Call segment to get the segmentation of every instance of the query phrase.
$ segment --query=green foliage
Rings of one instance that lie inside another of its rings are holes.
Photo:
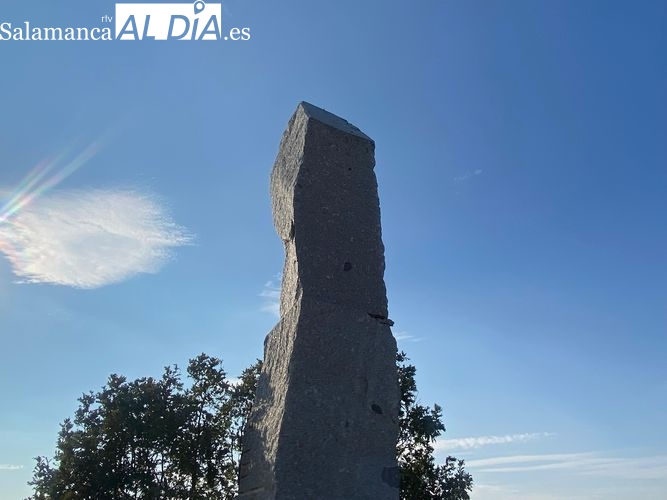
[[[125,377],[112,374],[100,392],[83,394],[73,420],[67,419],[62,423],[54,459],[37,457],[32,480],[33,494],[28,500],[52,500],[199,499],[228,500],[235,499],[243,430],[253,402],[261,366],[260,360],[243,372],[238,383],[230,383],[219,359],[202,354],[190,361],[187,370],[189,385],[185,387],[177,367],[166,367],[161,379],[143,378],[128,382]],[[432,443],[445,430],[440,406],[429,408],[416,404],[415,366],[407,365],[405,353],[400,353],[397,358],[401,391],[400,432],[397,451],[401,473],[401,500],[468,500],[473,478],[463,469],[464,463],[450,456],[443,465],[435,465]]]
[[[397,355],[397,361],[401,394],[401,403],[399,411],[399,439],[397,445],[397,456],[401,475],[400,500],[469,500],[469,493],[472,489],[472,476],[464,470],[464,461],[449,456],[443,465],[435,464],[433,444],[438,436],[446,430],[442,421],[442,408],[436,404],[431,408],[417,404],[416,369],[413,365],[408,365],[406,354],[402,352]]]
[[[82,395],[73,421],[67,418],[61,426],[54,460],[38,457],[31,483],[34,489],[31,500],[137,499],[232,499],[236,495],[238,462],[241,450],[240,439],[253,396],[260,365],[259,361],[243,372],[240,384],[231,385],[219,359],[202,354],[190,361],[187,370],[190,386],[184,387],[178,367],[166,367],[161,379],[143,378],[128,382],[124,376],[111,375],[102,391]]]

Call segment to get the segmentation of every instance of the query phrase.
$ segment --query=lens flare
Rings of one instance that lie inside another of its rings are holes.
[[[98,139],[92,143],[70,161],[59,168],[64,159],[68,157],[70,152],[69,148],[56,156],[42,161],[33,168],[9,195],[9,199],[0,209],[0,224],[4,223],[23,208],[39,197],[58,185],[84,165],[99,152],[104,143],[104,139]]]

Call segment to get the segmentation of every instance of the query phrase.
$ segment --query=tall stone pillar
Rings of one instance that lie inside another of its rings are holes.
[[[246,431],[241,466],[239,500],[336,500],[347,499],[398,500],[399,479],[395,453],[398,430],[399,393],[395,360],[396,344],[390,330],[384,279],[384,249],[381,237],[380,212],[374,165],[374,142],[356,127],[328,112],[302,101],[288,123],[271,176],[271,192],[275,227],[285,246],[286,256],[283,275],[279,322],[266,337],[263,369],[251,418]]]

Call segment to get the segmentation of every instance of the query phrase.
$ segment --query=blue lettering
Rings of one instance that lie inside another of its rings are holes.
[[[196,38],[197,29],[198,29],[199,18],[195,18],[192,31],[191,40],[195,40]],[[195,9],[197,8],[195,3]]]
[[[120,32],[117,38],[121,40],[124,35],[129,34],[133,35],[134,40],[138,40],[138,31],[135,20],[134,15],[129,15],[128,19],[123,27]],[[126,29],[131,23],[132,29],[130,30]]]
[[[190,21],[186,16],[180,15],[172,15],[170,21],[169,29],[167,37],[168,40],[177,40],[181,39],[188,33],[190,25]],[[174,22],[176,18],[183,20],[185,23],[185,29],[181,34],[177,36],[173,35]]]
[[[210,18],[199,37],[198,40],[203,40],[203,37],[208,34],[212,34],[215,35],[216,40],[220,40],[221,34],[219,26],[218,27],[217,17],[214,15],[210,17]],[[211,30],[209,30],[209,26],[213,23],[215,27]]]
[[[155,40],[155,36],[152,36],[148,35],[148,31],[150,20],[150,15],[146,15],[146,17],[144,27],[142,40]]]

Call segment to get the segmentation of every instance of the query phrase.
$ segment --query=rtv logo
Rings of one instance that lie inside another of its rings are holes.
[[[116,26],[116,40],[222,40],[222,27],[221,4],[207,4],[202,0],[197,0],[193,3],[159,4],[116,4],[115,8]],[[230,35],[234,40],[237,35],[241,40],[243,36],[242,30],[234,29]]]

